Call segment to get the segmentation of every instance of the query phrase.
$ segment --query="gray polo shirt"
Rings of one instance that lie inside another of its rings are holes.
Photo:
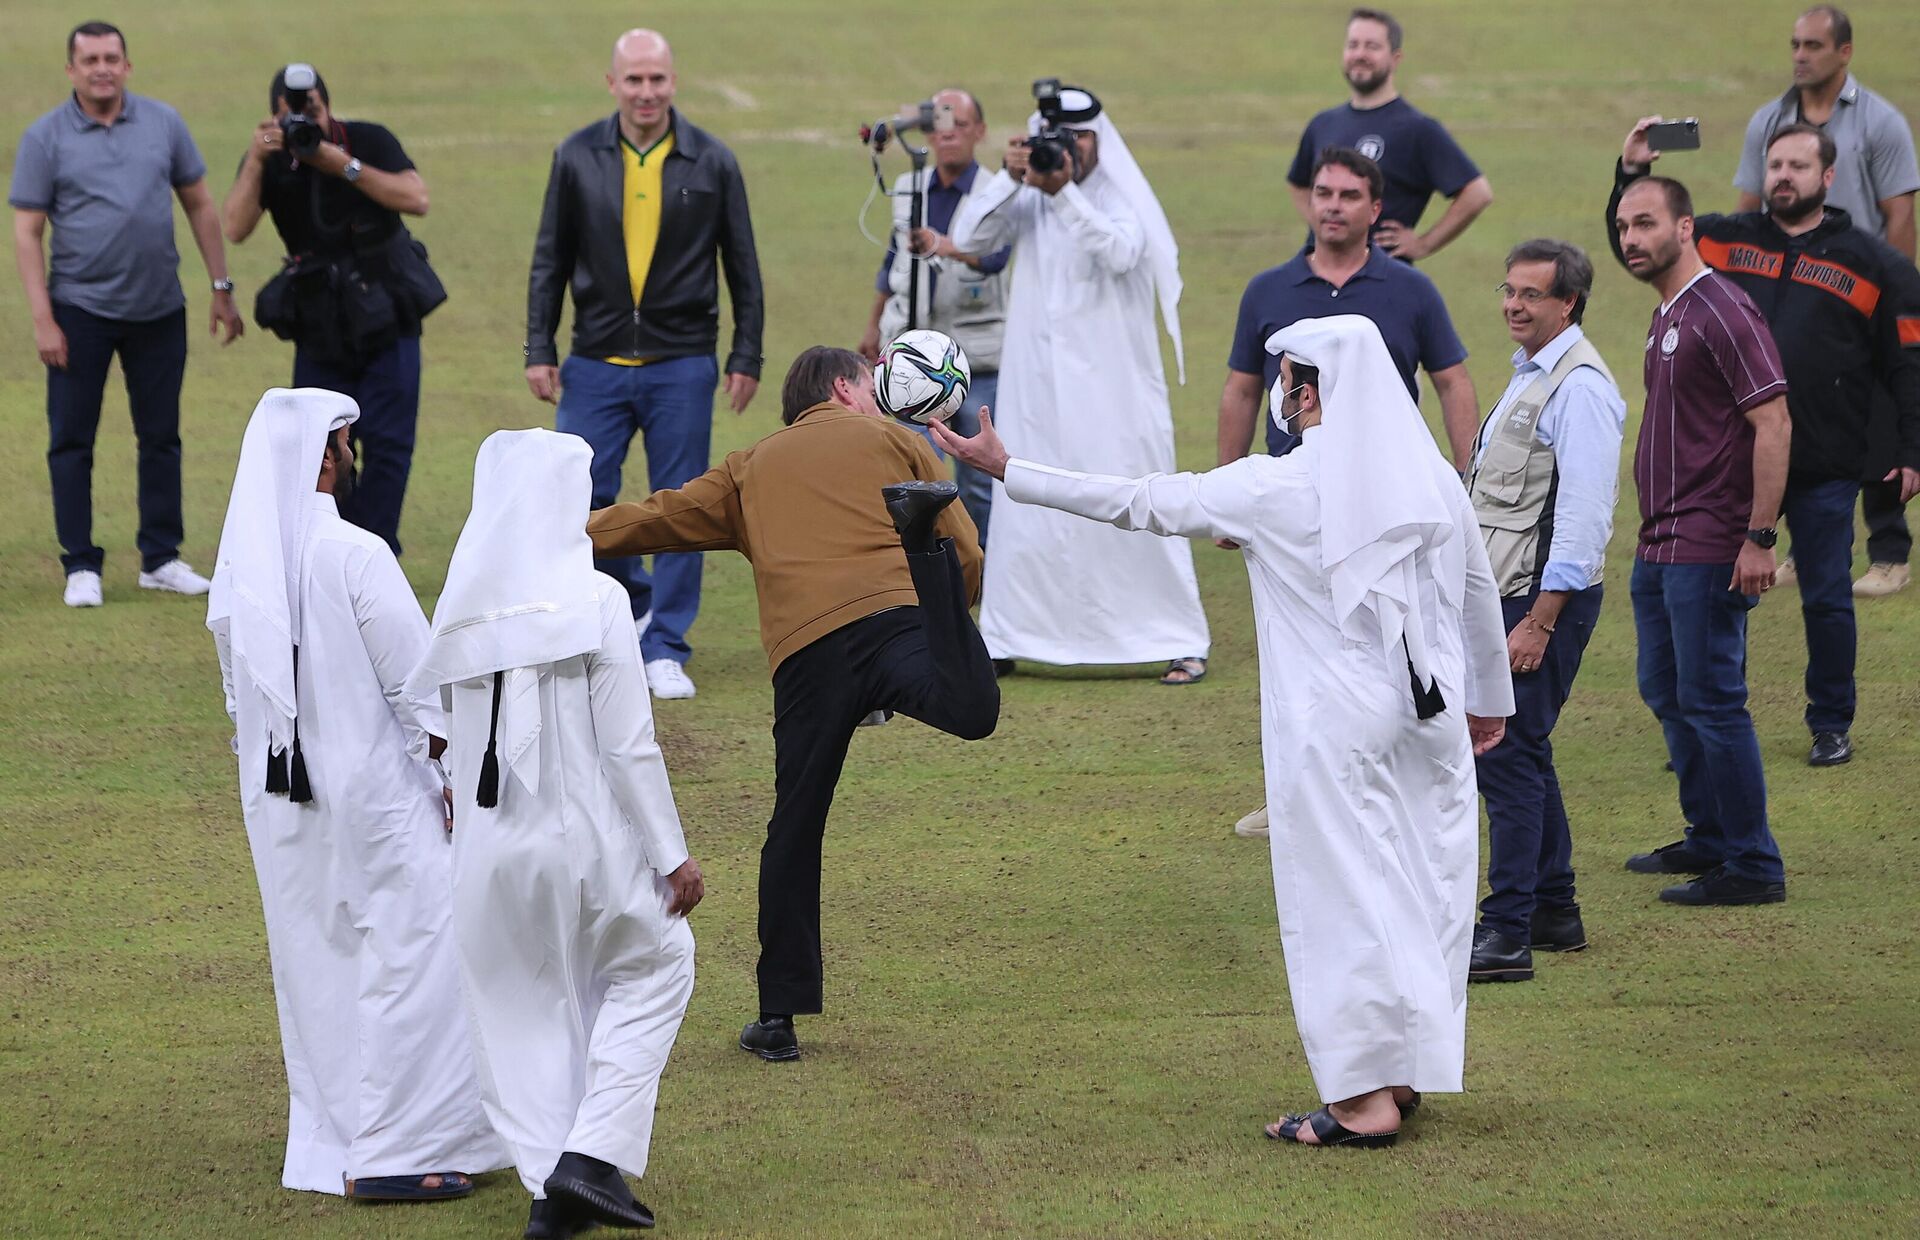
[[[1920,190],[1920,172],[1912,133],[1905,118],[1884,98],[1862,86],[1849,73],[1829,121],[1822,127],[1837,145],[1834,181],[1827,202],[1846,211],[1858,227],[1883,237],[1886,223],[1879,202]],[[1798,88],[1793,88],[1756,111],[1747,129],[1734,186],[1765,199],[1765,153],[1768,140],[1781,128],[1801,120]]]
[[[17,151],[8,201],[16,209],[46,212],[52,226],[49,293],[51,300],[116,320],[145,321],[171,314],[185,304],[177,273],[179,258],[174,241],[173,191],[202,179],[207,168],[179,114],[162,102],[128,93],[120,116],[108,127],[88,116],[73,97],[29,126]]]

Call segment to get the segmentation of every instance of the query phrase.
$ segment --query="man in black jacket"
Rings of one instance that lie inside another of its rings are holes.
[[[623,465],[635,430],[643,437],[651,491],[678,487],[708,469],[718,333],[718,265],[724,264],[735,327],[723,380],[731,409],[742,413],[755,394],[762,361],[763,296],[744,183],[733,153],[671,106],[677,82],[669,44],[654,30],[631,30],[617,40],[607,81],[619,110],[568,137],[555,152],[531,268],[525,357],[527,382],[535,397],[558,405],[556,429],[584,437],[593,448],[593,506],[600,509],[618,500]],[[702,563],[698,552],[656,555],[651,578],[638,557],[598,561],[598,567],[627,585],[651,690],[659,698],[689,698],[696,692],[683,667],[691,652],[685,636],[698,610]],[[574,323],[570,356],[560,366],[554,339],[567,286],[573,293]]]
[[[1812,124],[1782,126],[1770,139],[1765,162],[1766,212],[1696,216],[1693,227],[1701,258],[1747,292],[1768,321],[1783,362],[1793,434],[1783,513],[1792,532],[1808,649],[1806,722],[1814,738],[1808,761],[1817,767],[1845,763],[1852,755],[1849,732],[1855,709],[1856,627],[1850,578],[1856,497],[1868,471],[1868,428],[1876,384],[1891,392],[1899,421],[1900,462],[1883,480],[1899,484],[1903,501],[1920,489],[1920,307],[1913,264],[1883,241],[1855,227],[1845,211],[1825,205],[1836,153],[1833,139]],[[1640,121],[1626,138],[1608,218],[1611,222],[1625,187],[1646,174],[1657,155],[1646,142],[1650,118]]]

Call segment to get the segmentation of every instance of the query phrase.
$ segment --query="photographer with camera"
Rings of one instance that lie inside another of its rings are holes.
[[[281,272],[261,290],[254,309],[257,323],[296,345],[291,386],[329,389],[355,399],[361,413],[351,432],[359,474],[339,496],[342,517],[382,538],[399,555],[398,527],[413,454],[421,383],[420,321],[447,296],[427,262],[425,248],[412,238],[400,217],[426,215],[428,188],[395,136],[380,124],[334,118],[326,84],[312,66],[295,62],[277,72],[270,87],[270,116],[258,125],[223,206],[224,230],[235,245],[250,237],[264,213],[270,215],[288,254]]]
[[[934,94],[928,102],[937,119],[925,135],[935,166],[931,171],[901,173],[893,185],[893,238],[879,268],[870,319],[858,351],[871,362],[877,362],[881,346],[911,326],[939,330],[961,344],[971,366],[969,397],[952,416],[951,425],[966,438],[978,433],[978,406],[997,407],[998,368],[1006,317],[1004,277],[1010,246],[979,255],[960,250],[947,235],[960,206],[989,183],[974,155],[986,133],[983,110],[970,92],[953,87]],[[973,519],[985,547],[993,479],[956,461],[955,474],[964,507]],[[917,231],[911,228],[910,203],[916,187],[924,201],[923,224]],[[919,321],[909,324],[909,302],[915,294]],[[917,269],[919,288],[910,289]]]
[[[1173,428],[1154,317],[1156,299],[1185,381],[1177,307],[1181,289],[1177,246],[1163,211],[1115,125],[1090,92],[1045,78],[1033,85],[1038,110],[1028,120],[1028,138],[1010,141],[1003,168],[959,210],[951,243],[965,253],[987,253],[1011,242],[1017,254],[1010,296],[995,422],[1011,448],[1033,459],[1073,459],[1095,472],[1124,477],[1175,470]],[[980,626],[993,658],[1059,664],[1168,663],[1162,684],[1187,685],[1204,677],[1210,637],[1186,540],[1143,539],[1036,505],[997,505]]]

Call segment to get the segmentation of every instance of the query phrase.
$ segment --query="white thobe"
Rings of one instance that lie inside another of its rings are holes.
[[[228,708],[235,724],[242,802],[265,914],[290,1098],[284,1186],[341,1195],[345,1179],[495,1170],[508,1161],[483,1112],[450,923],[453,852],[445,833],[441,779],[428,760],[429,736],[445,734],[438,702],[410,695],[403,685],[429,640],[428,623],[397,561],[382,540],[341,520],[331,496],[315,493],[301,589],[302,637],[299,652],[298,731],[313,796],[304,805],[265,791],[269,706],[234,662],[224,633],[215,632]]]
[[[1083,184],[1069,184],[1053,196],[1016,184],[1003,169],[961,207],[951,231],[957,248],[982,254],[1012,243],[1014,268],[994,423],[1010,451],[1028,459],[1073,460],[1101,473],[1131,476],[1174,469],[1173,430],[1156,324],[1156,301],[1142,224],[1098,167]],[[1117,664],[1207,656],[1211,643],[1187,542],[1136,538],[1041,507],[1002,502],[1006,490],[996,484],[992,554],[987,557],[979,626],[991,655],[1054,664]]]
[[[1453,530],[1423,553],[1436,576],[1465,581],[1464,609],[1450,607],[1425,580],[1421,597],[1434,676],[1448,706],[1428,721],[1414,715],[1406,653],[1343,636],[1320,558],[1320,505],[1310,471],[1318,437],[1311,436],[1287,457],[1253,456],[1212,471],[1131,480],[1087,475],[1014,461],[1006,471],[1006,490],[1016,499],[1167,537],[1228,537],[1242,546],[1252,590],[1260,665],[1262,740],[1276,902],[1295,1017],[1318,1092],[1329,1103],[1395,1084],[1441,1093],[1462,1089],[1466,993],[1477,878],[1478,800],[1466,714],[1505,717],[1514,708],[1499,599],[1466,492],[1436,454],[1454,510]]]
[[[531,750],[512,764],[503,741],[499,749],[498,805],[486,810],[473,803],[492,720],[492,674],[452,684],[448,762],[455,789],[455,914],[462,968],[474,1014],[487,1112],[511,1150],[523,1183],[537,1198],[563,1151],[609,1161],[637,1178],[647,1166],[659,1081],[687,1006],[694,980],[694,940],[686,918],[668,913],[672,890],[664,878],[689,858],[661,752],[655,740],[648,688],[625,589],[606,575],[595,574],[602,619],[602,645],[583,655],[505,674],[537,697],[540,725]],[[529,766],[537,771],[537,792],[522,775]]]

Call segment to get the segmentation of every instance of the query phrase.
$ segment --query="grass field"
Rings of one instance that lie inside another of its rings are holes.
[[[1023,1236],[1920,1234],[1914,1150],[1920,1136],[1915,781],[1920,771],[1920,591],[1863,606],[1857,762],[1829,772],[1803,766],[1801,626],[1788,591],[1754,613],[1750,677],[1792,902],[1759,910],[1677,911],[1619,865],[1625,853],[1672,839],[1678,816],[1657,730],[1635,694],[1625,590],[1634,497],[1624,487],[1605,614],[1558,738],[1592,952],[1543,962],[1538,982],[1473,992],[1467,1095],[1433,1099],[1398,1150],[1375,1157],[1276,1149],[1258,1125],[1312,1097],[1286,999],[1266,851],[1226,830],[1260,796],[1255,657],[1239,558],[1195,547],[1217,645],[1206,684],[1174,693],[1146,679],[1064,672],[1009,680],[998,735],[967,746],[905,721],[858,738],[828,836],[828,1015],[804,1023],[805,1060],[768,1067],[732,1046],[752,1009],[754,865],[771,797],[770,701],[745,563],[711,555],[693,665],[701,696],[657,712],[679,802],[711,893],[696,917],[700,980],[662,1095],[653,1163],[640,1190],[673,1236]],[[1124,1],[1070,12],[998,1],[934,10],[803,0],[711,4],[247,3],[121,4],[103,12],[130,32],[134,89],[170,100],[189,120],[222,195],[278,63],[311,58],[328,77],[338,112],[388,123],[424,171],[434,208],[418,226],[453,297],[428,323],[422,437],[405,524],[407,572],[430,607],[466,508],[473,450],[490,429],[548,422],[519,379],[526,265],[551,145],[610,106],[599,81],[612,36],[643,21],[675,39],[683,110],[738,152],[754,198],[769,306],[768,381],[806,344],[858,338],[876,258],[853,223],[869,180],[853,127],[957,78],[981,95],[997,137],[1021,119],[1030,78],[1055,73],[1099,90],[1160,193],[1182,245],[1190,383],[1174,397],[1183,464],[1211,465],[1214,400],[1241,286],[1299,243],[1282,176],[1303,120],[1339,98],[1340,4]],[[0,1234],[31,1236],[517,1236],[526,1200],[510,1175],[449,1206],[381,1210],[277,1188],[286,1105],[267,955],[202,607],[134,589],[132,448],[123,395],[109,392],[96,477],[97,538],[109,551],[105,609],[62,608],[44,462],[44,390],[16,280],[0,282],[0,1095]],[[1600,221],[1620,133],[1647,111],[1700,116],[1707,150],[1670,160],[1704,207],[1730,207],[1737,138],[1753,106],[1784,87],[1792,4],[1501,4],[1397,5],[1410,30],[1403,91],[1446,121],[1491,177],[1498,201],[1462,241],[1426,265],[1449,300],[1484,400],[1503,387],[1509,350],[1492,290],[1509,244],[1542,233],[1587,244],[1601,271],[1588,327],[1638,405],[1637,358],[1653,298],[1607,261]],[[195,348],[186,385],[187,558],[209,572],[240,430],[260,389],[287,379],[290,347],[256,332],[224,352],[204,343],[205,281],[182,227]],[[0,143],[63,97],[62,38],[87,13],[40,0],[0,6]],[[1920,7],[1880,0],[1855,7],[1861,79],[1920,117]],[[719,412],[716,451],[747,444],[777,422],[774,391],[741,418]],[[279,257],[265,230],[232,259],[245,307]]]

